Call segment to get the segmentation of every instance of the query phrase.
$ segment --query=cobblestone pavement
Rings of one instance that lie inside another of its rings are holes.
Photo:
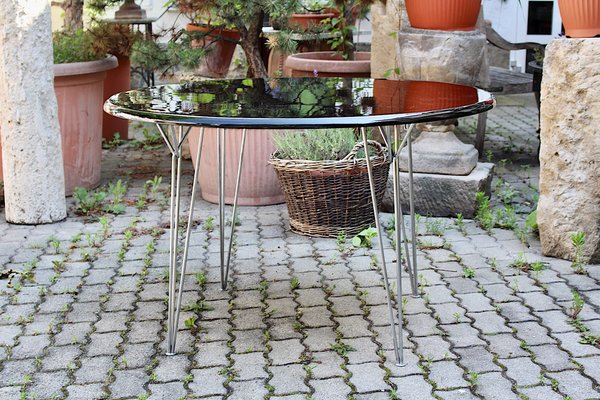
[[[241,209],[230,288],[226,292],[219,289],[216,207],[202,202],[193,235],[178,342],[179,355],[165,357],[168,235],[166,231],[169,158],[162,148],[139,150],[127,145],[105,153],[103,171],[105,182],[127,181],[125,214],[79,217],[72,212],[66,222],[42,226],[14,226],[0,220],[0,262],[3,270],[15,270],[11,282],[6,275],[0,281],[0,399],[176,399],[180,398],[239,399],[500,399],[600,399],[600,348],[597,337],[600,332],[600,266],[587,266],[587,274],[575,274],[570,262],[540,256],[539,242],[521,226],[522,215],[530,210],[536,192],[538,169],[535,162],[537,111],[520,97],[503,99],[490,115],[486,156],[498,164],[494,208],[509,204],[516,213],[517,228],[484,230],[473,220],[419,218],[419,298],[407,297],[405,307],[406,368],[394,366],[380,267],[375,266],[379,249],[353,249],[349,241],[310,238],[289,233],[285,205]],[[583,306],[575,323],[571,317],[578,309],[573,292],[578,292]],[[461,124],[462,136],[472,141],[469,122]],[[185,180],[190,195],[191,166],[187,164]],[[391,238],[385,237],[385,246],[393,260]],[[383,213],[381,220],[388,225],[391,216]],[[111,193],[105,203],[118,202]]]

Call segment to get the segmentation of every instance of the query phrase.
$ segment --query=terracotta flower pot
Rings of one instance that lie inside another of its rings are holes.
[[[130,59],[126,56],[117,56],[118,62],[118,67],[108,71],[104,84],[104,91],[103,97],[105,102],[111,95],[118,93],[131,90],[130,65]],[[102,126],[102,137],[109,143],[114,137],[115,133],[119,133],[120,140],[128,140],[128,121],[124,119],[115,117],[104,112]]]
[[[218,78],[223,78],[228,72],[236,45],[236,41],[239,41],[240,35],[237,30],[232,30],[220,27],[213,27],[190,24],[188,24],[186,29],[189,31],[198,31],[205,32],[207,36],[197,41],[197,46],[201,47],[205,47],[208,53],[202,63],[211,77]]]
[[[481,0],[406,0],[405,3],[410,24],[413,28],[450,31],[469,31],[475,29],[481,6]]]
[[[278,204],[283,203],[285,199],[274,170],[268,163],[270,156],[275,150],[271,138],[272,130],[248,129],[246,139],[242,173],[239,195],[238,204],[252,206]],[[216,128],[205,128],[205,135],[198,179],[203,198],[212,203],[218,203],[217,162],[217,143]],[[226,135],[226,160],[225,203],[233,204],[242,132],[242,129],[228,129]],[[199,141],[200,128],[193,128],[188,137],[192,159],[194,164]]]
[[[308,13],[306,14],[292,14],[289,21],[289,24],[291,28],[303,31],[314,29],[316,27],[320,26],[322,21],[329,18],[333,18],[335,16],[334,13],[322,13],[318,14],[314,13]]]
[[[54,65],[54,85],[58,106],[58,115],[61,132],[61,138],[65,177],[65,189],[66,195],[71,195],[75,187],[94,188],[100,183],[102,125],[103,113],[102,108],[103,102],[104,80],[107,70],[117,67],[118,63],[116,57],[111,56],[102,60],[87,62]]]
[[[356,52],[356,60],[344,60],[338,53],[331,52],[311,52],[294,54],[289,56],[285,62],[285,67],[291,77],[311,77],[315,76],[322,77],[370,77],[370,52]]]
[[[558,3],[562,20],[565,30],[566,36],[574,38],[589,38],[600,35],[600,1],[596,0],[559,0]]]

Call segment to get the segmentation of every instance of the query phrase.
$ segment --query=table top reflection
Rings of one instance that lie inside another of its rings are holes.
[[[157,86],[120,93],[108,98],[104,107],[108,113],[128,119],[169,124],[224,127],[271,128],[349,127],[376,126],[425,122],[461,117],[487,111],[495,105],[495,99],[490,93],[469,86],[427,81],[406,81],[358,78],[260,78],[254,79],[214,80]]]

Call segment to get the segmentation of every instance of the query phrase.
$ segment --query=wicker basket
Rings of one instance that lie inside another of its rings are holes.
[[[360,141],[343,160],[330,161],[286,160],[277,158],[277,153],[273,154],[269,162],[274,166],[286,199],[291,227],[294,232],[310,236],[335,237],[342,231],[349,235],[354,235],[374,223],[373,213],[366,159],[356,159],[357,152],[365,146]],[[375,149],[376,154],[371,156],[377,198],[379,204],[385,192],[389,170],[389,159],[387,149],[375,141],[368,141],[369,146]]]

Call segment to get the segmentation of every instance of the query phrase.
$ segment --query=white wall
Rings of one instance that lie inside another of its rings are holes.
[[[534,42],[546,44],[560,34],[561,22],[558,7],[558,1],[554,1],[552,35],[527,35],[527,23],[528,3],[531,1],[541,1],[539,0],[483,0],[484,17],[492,22],[492,27],[505,39],[510,42]],[[523,71],[525,66],[525,51],[512,51],[510,57],[510,62],[511,68]]]

